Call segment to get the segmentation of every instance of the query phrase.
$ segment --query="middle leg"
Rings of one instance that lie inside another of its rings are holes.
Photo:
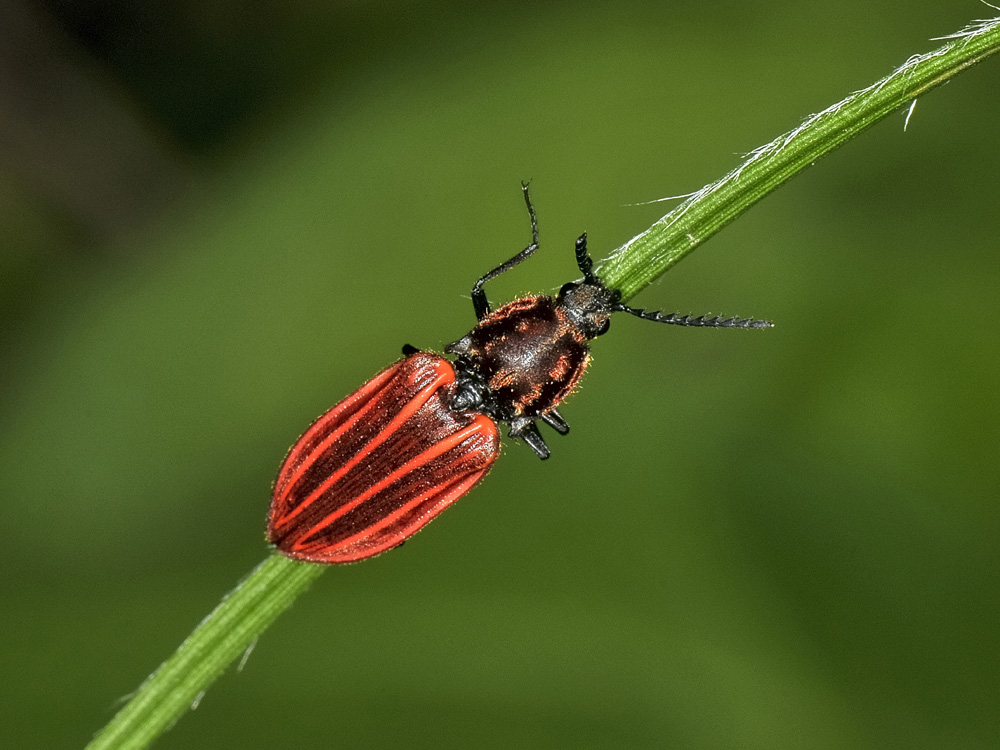
[[[530,198],[527,183],[522,183],[522,189],[526,205],[530,215],[532,234],[532,241],[530,245],[506,262],[490,271],[478,280],[474,285],[471,294],[477,319],[482,321],[491,311],[491,307],[483,287],[486,282],[506,272],[530,257],[538,248],[538,229],[536,217]]]

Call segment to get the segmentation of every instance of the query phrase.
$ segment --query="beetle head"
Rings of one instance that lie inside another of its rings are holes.
[[[620,293],[607,288],[595,278],[594,281],[573,282],[565,284],[561,289],[556,300],[558,306],[562,309],[566,316],[589,340],[608,332],[610,324],[610,316],[620,298]]]

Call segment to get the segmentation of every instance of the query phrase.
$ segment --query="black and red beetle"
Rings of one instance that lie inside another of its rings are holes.
[[[489,470],[501,451],[497,423],[508,423],[510,436],[525,441],[542,460],[550,454],[536,423],[539,419],[563,435],[570,429],[556,408],[573,390],[589,364],[589,340],[608,332],[611,313],[625,312],[647,320],[685,326],[752,329],[770,327],[768,321],[649,312],[622,304],[620,292],[607,288],[595,274],[584,234],[576,240],[576,261],[584,279],[565,284],[555,297],[543,295],[519,298],[493,311],[483,289],[485,283],[520,264],[538,249],[537,221],[526,183],[522,187],[531,222],[532,242],[522,251],[478,280],[471,291],[478,324],[470,333],[444,348],[455,360],[405,346],[403,359],[388,367],[318,419],[289,451],[277,477],[268,522],[268,539],[285,556],[318,563],[355,562],[399,545],[473,487]]]

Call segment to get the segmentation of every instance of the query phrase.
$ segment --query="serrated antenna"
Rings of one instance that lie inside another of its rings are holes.
[[[769,321],[746,318],[702,315],[695,317],[690,314],[682,315],[678,313],[665,314],[660,311],[651,312],[644,309],[630,307],[620,303],[615,303],[612,309],[616,312],[625,312],[645,320],[662,323],[692,327],[705,327],[747,329],[760,329],[772,327],[774,325]]]

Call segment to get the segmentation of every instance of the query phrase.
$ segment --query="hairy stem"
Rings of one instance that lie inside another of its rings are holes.
[[[326,568],[294,561],[274,553],[261,564],[220,603],[197,627],[170,658],[157,669],[138,689],[129,701],[88,746],[86,750],[138,750],[146,747],[190,708],[225,669],[250,648],[257,638]]]
[[[805,119],[799,126],[751,152],[739,166],[689,197],[648,229],[615,250],[599,269],[599,277],[610,287],[621,290],[624,299],[629,299],[710,237],[771,192],[830,152],[882,119],[914,101],[919,97],[1000,50],[1000,22],[1000,18],[976,22],[964,30],[948,36],[946,45],[928,53],[914,56],[886,77]]]

